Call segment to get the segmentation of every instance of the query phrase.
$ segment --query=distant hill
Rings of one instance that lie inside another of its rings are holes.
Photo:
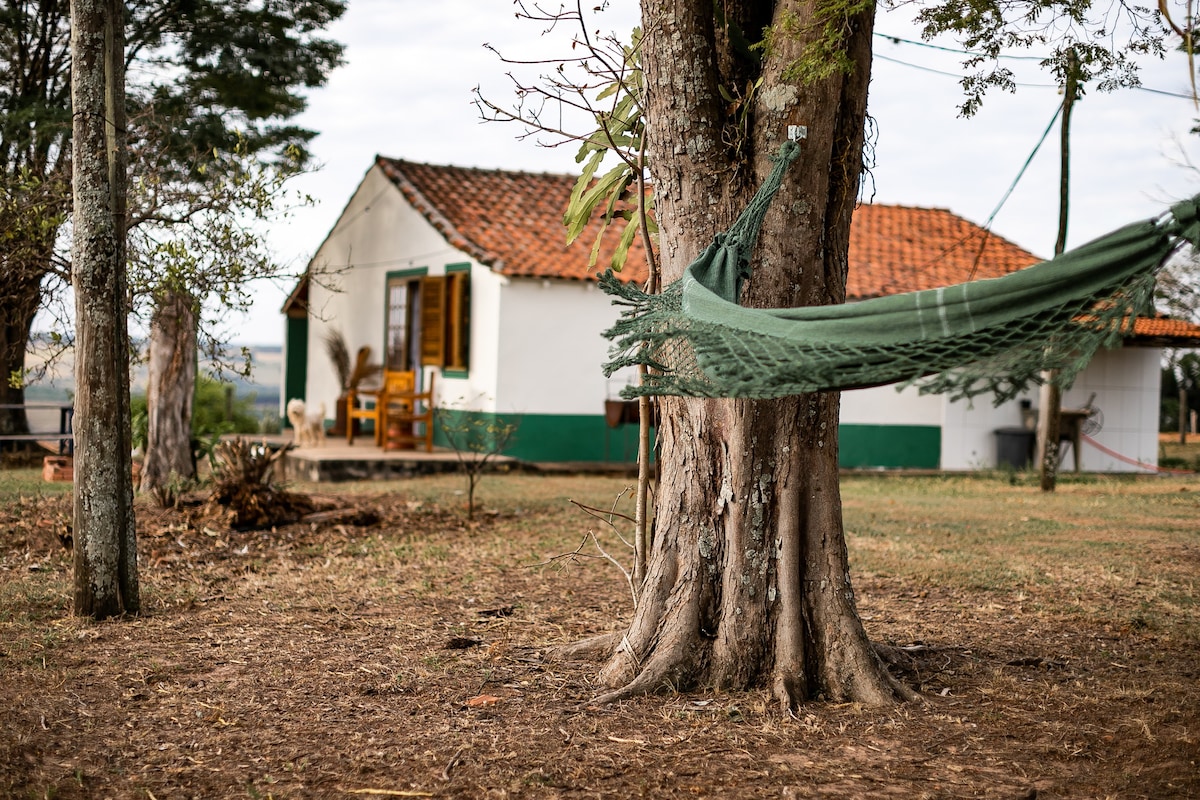
[[[252,372],[249,379],[227,370],[216,377],[233,385],[238,398],[254,396],[254,406],[264,413],[278,414],[283,353],[280,345],[249,346]],[[69,349],[55,357],[41,377],[32,376],[25,393],[28,402],[68,403],[74,394],[74,352]],[[40,370],[56,350],[45,338],[36,340],[34,351],[26,359],[26,370]],[[131,376],[131,391],[135,394],[144,394],[146,390],[147,372],[145,363],[135,364]],[[240,364],[240,348],[230,348],[230,364]],[[201,371],[212,372],[210,362],[201,362]]]

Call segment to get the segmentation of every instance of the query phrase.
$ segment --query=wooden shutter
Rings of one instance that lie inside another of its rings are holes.
[[[470,331],[469,300],[470,275],[467,271],[448,274],[446,330],[447,341],[446,348],[446,367],[465,371],[468,367],[468,362]]]
[[[426,276],[421,279],[421,308],[420,312],[421,324],[421,365],[442,367],[445,359],[445,342],[444,329],[446,294],[446,279],[441,276]]]

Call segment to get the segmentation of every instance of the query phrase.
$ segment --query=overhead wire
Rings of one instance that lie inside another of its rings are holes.
[[[991,229],[995,219],[1013,193],[1044,143],[1053,129],[1054,125],[1063,109],[1063,104],[1060,102],[1045,129],[1025,160],[1015,177],[985,222],[978,228],[982,233],[980,244],[967,279],[968,282],[974,279],[989,238],[993,235]],[[944,248],[923,266],[935,263],[953,251],[964,245],[977,235],[976,231],[971,231]]]
[[[948,47],[906,38],[876,31],[873,35],[898,45],[907,45],[961,55],[976,56],[984,58],[992,58],[988,55],[974,51]],[[961,80],[962,74],[925,66],[875,52],[872,57],[918,70]],[[1190,93],[1184,93],[1147,87],[1139,84],[1125,88],[1148,93],[1194,101],[1194,96]],[[997,54],[996,59],[1021,60],[1043,62],[1048,59],[1041,56],[1027,56],[1008,54]],[[1046,88],[1060,90],[1060,86],[1056,84],[1047,84],[1012,82],[1014,86],[1030,88]]]
[[[955,73],[947,71],[916,64],[880,54],[875,52],[872,57],[885,61],[897,64],[915,69],[961,80],[963,76],[961,73]],[[1038,84],[1018,82],[1013,82],[1014,86],[1033,88],[1047,88],[1058,89],[1059,87],[1054,84]]]
[[[1006,191],[982,227],[985,233],[967,281],[973,280],[978,268],[988,237],[991,232],[991,226],[998,214],[1010,197],[1032,162],[1034,158],[1048,137],[1065,106],[1065,101],[1059,104],[1047,126]]]
[[[995,219],[1013,193],[1052,130],[1063,109],[1061,102],[1056,108],[1051,120],[999,201],[981,228],[983,235],[968,280],[974,279]],[[962,55],[990,57],[980,53],[921,42],[876,31],[875,36],[893,43],[916,46]],[[918,70],[961,80],[962,75],[875,53],[874,58]],[[1192,95],[1172,92],[1138,85],[1131,88],[1155,94],[1191,100],[1195,99]],[[973,232],[964,236],[944,249],[934,260],[939,259],[967,242],[977,234]],[[1033,88],[1048,88],[1060,90],[1060,86],[1053,84],[1041,84],[1014,82],[1014,86]],[[1000,54],[997,58],[1044,61],[1043,57]]]
[[[874,36],[894,42],[912,45],[940,51],[988,58],[989,56],[985,54],[967,50],[952,48],[918,40],[913,40],[881,32],[875,31]],[[997,58],[1005,59],[1042,61],[1046,60],[1043,56],[1030,55],[999,54]]]

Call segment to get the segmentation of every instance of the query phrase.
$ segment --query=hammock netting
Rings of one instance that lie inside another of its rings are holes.
[[[783,146],[770,175],[728,232],[722,234],[660,294],[648,294],[606,272],[599,284],[623,308],[618,322],[604,335],[614,342],[604,374],[640,364],[650,368],[642,385],[625,387],[621,395],[763,398],[892,384],[917,385],[922,393],[947,393],[956,398],[993,393],[996,404],[1012,398],[1053,370],[1054,382],[1066,389],[1101,346],[1115,347],[1133,330],[1134,318],[1151,310],[1156,272],[1183,246],[1200,242],[1200,196],[1175,205],[1161,218],[1131,224],[1053,259],[1001,277],[838,305],[782,309],[752,309],[738,305],[741,284],[751,276],[750,258],[765,212],[800,147],[790,142]]]

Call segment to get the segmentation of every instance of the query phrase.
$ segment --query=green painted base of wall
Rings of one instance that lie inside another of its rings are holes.
[[[635,462],[637,453],[637,425],[628,424],[615,428],[607,427],[603,415],[500,415],[478,412],[443,412],[446,425],[461,442],[469,434],[477,437],[490,429],[497,430],[509,425],[517,426],[502,453],[529,462]],[[931,426],[841,425],[840,430],[840,465],[844,468],[890,468],[937,469],[940,461],[941,429]],[[445,431],[439,428],[435,433],[435,444],[442,447],[452,447]],[[487,445],[475,445],[485,451]]]
[[[635,463],[637,456],[637,425],[627,425],[612,429],[606,425],[603,415],[494,414],[479,412],[460,412],[440,410],[444,420],[435,432],[435,446],[452,447],[443,425],[451,431],[464,449],[480,448],[480,452],[486,452],[486,444],[470,445],[471,440],[478,442],[481,435],[486,437],[488,428],[499,430],[508,425],[516,426],[502,454],[521,460],[532,462],[614,462]]]
[[[940,466],[941,428],[936,426],[843,424],[839,426],[839,463],[842,468],[889,468],[936,469]]]

